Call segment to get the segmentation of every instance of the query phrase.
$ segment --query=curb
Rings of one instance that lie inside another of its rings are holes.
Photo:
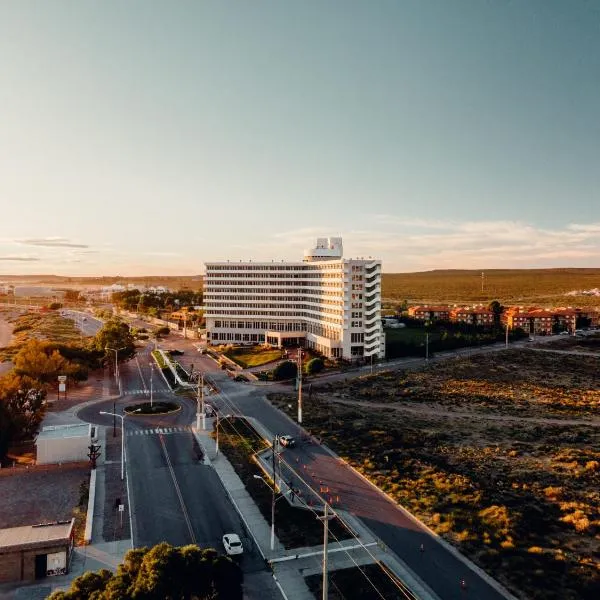
[[[87,544],[91,543],[92,535],[92,528],[94,513],[94,507],[96,491],[96,482],[97,472],[95,468],[91,472],[88,498],[88,502],[84,535],[84,543]]]

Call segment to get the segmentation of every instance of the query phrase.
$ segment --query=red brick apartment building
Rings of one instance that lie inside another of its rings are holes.
[[[450,320],[451,309],[447,306],[435,306],[421,305],[421,306],[408,307],[408,315],[415,319],[426,321]]]
[[[486,307],[459,307],[461,308],[456,308],[451,311],[451,321],[465,323],[474,325],[491,327],[494,322],[494,313]]]
[[[577,308],[567,308],[545,309],[535,307],[531,308],[517,307],[510,307],[505,314],[505,319],[508,324],[509,328],[521,328],[530,333],[549,335],[557,331],[568,331],[572,334],[575,330],[577,325],[577,319],[581,317],[591,319],[591,324],[596,325],[598,321],[598,313],[594,311],[584,310]]]

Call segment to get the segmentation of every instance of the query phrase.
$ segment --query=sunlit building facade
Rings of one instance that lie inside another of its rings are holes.
[[[384,357],[385,351],[385,339],[381,322],[381,261],[373,259],[344,259],[342,238],[319,238],[314,248],[305,251],[303,262],[213,262],[205,264],[204,305],[208,343],[212,345],[266,343],[280,347],[299,345],[313,349],[330,358]]]

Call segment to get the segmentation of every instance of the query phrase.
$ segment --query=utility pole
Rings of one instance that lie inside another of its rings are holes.
[[[201,378],[197,393],[197,402],[196,425],[196,429],[199,430],[200,428],[200,416],[202,419],[202,430],[205,430],[205,418],[204,395],[204,376],[201,372]]]
[[[299,424],[302,424],[302,348],[299,348],[298,351],[297,378],[298,388],[298,415],[297,419]]]
[[[274,550],[274,533],[275,514],[276,492],[277,488],[276,479],[276,445],[278,441],[278,437],[274,437],[272,445],[272,457],[273,479],[272,494],[271,517],[271,533],[270,544],[271,550]]]
[[[426,355],[425,360],[428,361],[429,359],[429,333],[426,333]]]
[[[328,600],[328,525],[329,519],[328,508],[328,504],[325,502],[323,519],[324,527],[323,550],[322,573],[322,600]]]
[[[509,344],[509,333],[508,316],[507,318],[505,336],[505,347],[508,348]]]
[[[482,295],[484,291],[484,287],[485,275],[483,271],[481,274],[481,289]]]

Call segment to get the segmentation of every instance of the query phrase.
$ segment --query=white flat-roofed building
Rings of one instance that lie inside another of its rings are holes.
[[[213,345],[267,343],[278,346],[301,345],[315,350],[328,357],[349,359],[364,356],[384,357],[385,341],[381,320],[381,261],[373,259],[343,259],[342,238],[319,238],[314,248],[305,251],[303,262],[213,262],[205,264],[204,294],[207,342]]]
[[[87,423],[73,424],[47,426],[43,427],[36,438],[37,460],[38,465],[66,462],[88,461],[88,447],[92,441],[93,426]]]

